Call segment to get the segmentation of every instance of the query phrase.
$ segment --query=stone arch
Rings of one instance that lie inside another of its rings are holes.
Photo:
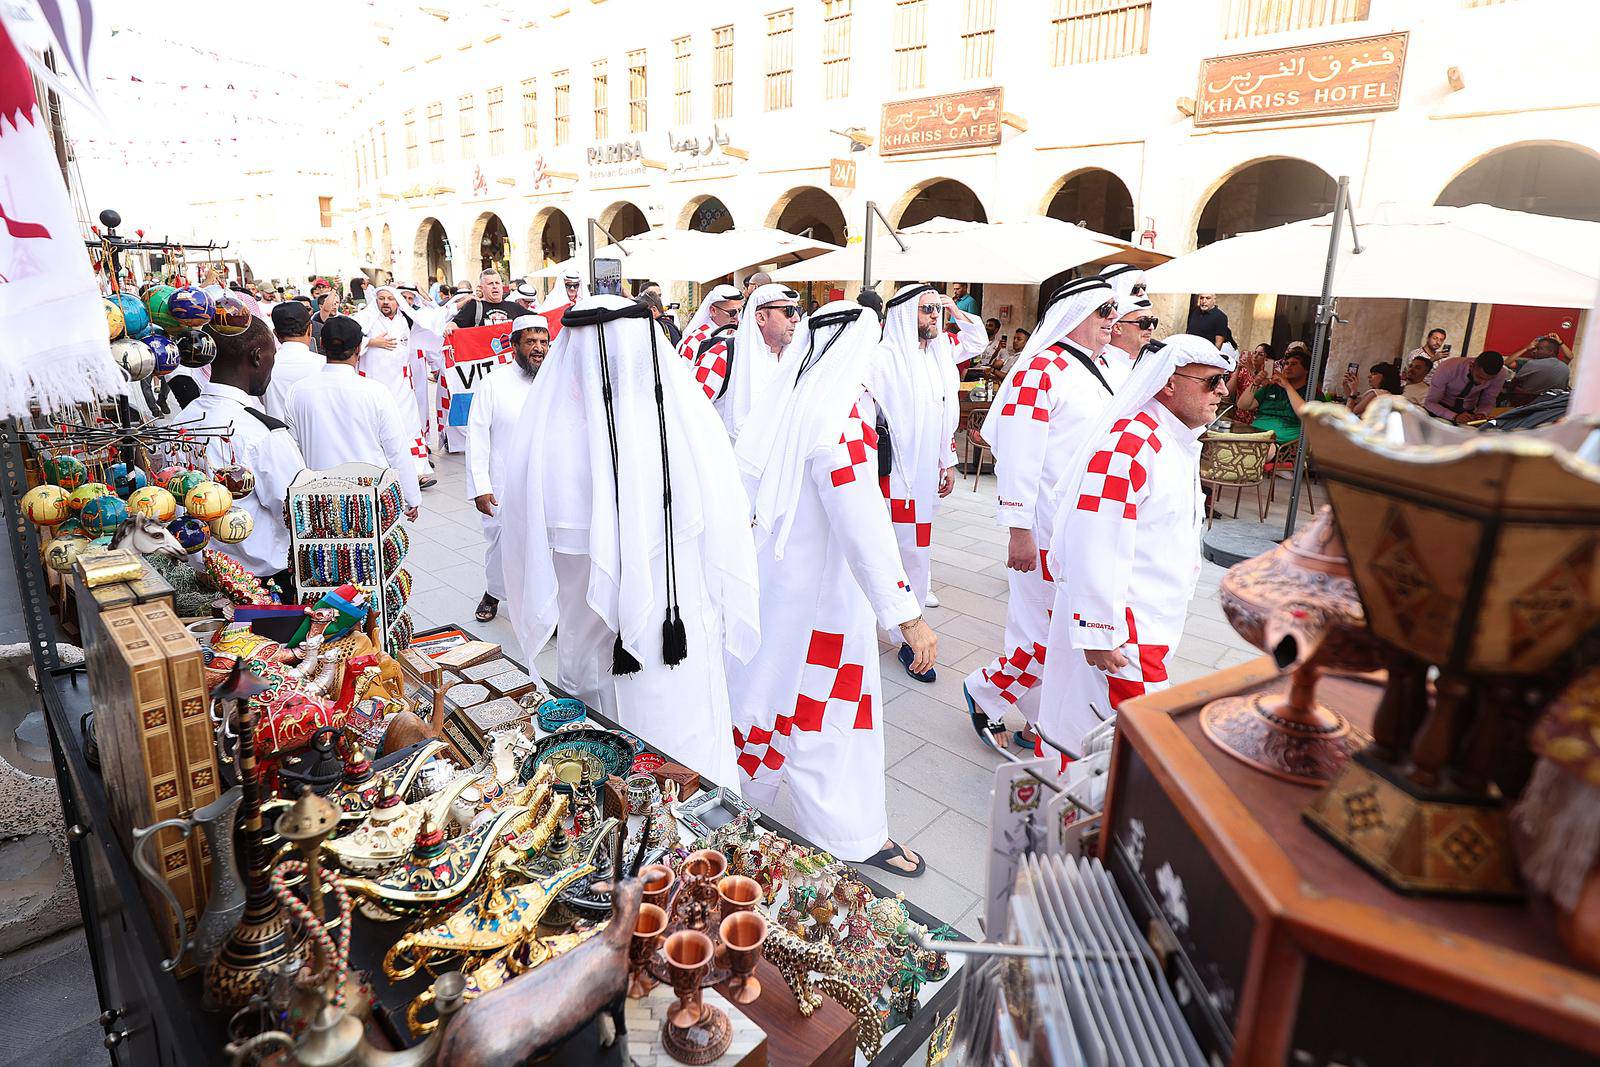
[[[714,234],[733,229],[735,225],[734,217],[722,199],[714,195],[707,194],[691,198],[678,214],[678,228]]]
[[[988,213],[977,194],[963,182],[948,178],[932,178],[916,184],[901,197],[890,217],[896,227],[910,226],[941,216],[965,221],[988,222]]]
[[[806,185],[792,188],[779,197],[768,213],[764,224],[769,228],[800,234],[808,230],[814,239],[842,246],[846,243],[848,236],[848,222],[843,210],[836,199],[823,188]]]
[[[419,224],[413,246],[413,257],[417,269],[428,285],[436,282],[453,283],[453,271],[450,241],[443,225],[437,218],[427,217]]]
[[[538,211],[530,225],[527,243],[529,251],[529,272],[536,271],[563,261],[576,255],[576,231],[570,218],[563,209],[548,205]]]
[[[1506,209],[1600,222],[1600,153],[1589,147],[1562,141],[1527,141],[1486,151],[1459,169],[1434,200],[1438,206],[1460,206],[1479,202]]]
[[[648,232],[650,228],[648,220],[641,209],[631,201],[621,200],[612,203],[601,212],[598,218],[601,226],[616,239],[620,240]]]
[[[480,214],[474,221],[471,228],[468,248],[469,260],[474,275],[493,266],[500,271],[503,280],[508,280],[510,275],[509,261],[511,248],[508,231],[502,219],[494,212],[487,211]]]
[[[1043,215],[1074,224],[1082,223],[1092,230],[1132,241],[1135,227],[1134,204],[1131,190],[1118,174],[1106,168],[1086,167],[1068,173],[1053,183],[1041,202],[1040,209]]]

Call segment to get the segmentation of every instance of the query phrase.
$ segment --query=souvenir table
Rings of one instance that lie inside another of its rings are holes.
[[[89,710],[89,689],[74,678],[70,684],[47,684],[45,701],[52,726],[61,740],[56,759],[71,797],[67,822],[83,828],[71,836],[86,917],[91,918],[90,943],[103,1003],[112,1008],[103,1019],[115,1062],[140,1065],[215,1062],[227,1038],[229,1011],[203,1011],[199,976],[178,980],[158,968],[166,953],[150,913],[139,894],[138,879],[109,822],[107,797],[101,777],[84,758],[83,713]],[[790,988],[773,965],[763,958],[755,971],[763,990],[759,1000],[740,1009],[767,1030],[767,1062],[847,1064],[866,1061],[855,1048],[855,1016],[829,998],[807,1019],[799,1016]],[[377,923],[357,914],[350,938],[350,968],[370,976],[374,999],[369,1028],[396,1049],[415,1043],[406,1021],[407,1008],[434,980],[425,970],[396,983],[384,978],[383,959],[408,922]],[[922,986],[918,1009],[909,1021],[885,1035],[875,1064],[902,1063],[917,1055],[938,1020],[952,1008],[956,989],[948,978]],[[938,919],[906,901],[911,920],[937,930],[942,924]],[[758,824],[802,846],[804,840],[763,815]],[[881,898],[895,895],[859,872],[855,877]],[[627,1063],[624,1040],[611,1048],[615,1064]],[[616,726],[590,709],[588,721],[610,730]],[[701,790],[714,790],[717,784],[701,779]],[[951,955],[951,975],[963,958]],[[961,935],[946,931],[937,936],[958,939]],[[459,965],[441,966],[441,975]]]

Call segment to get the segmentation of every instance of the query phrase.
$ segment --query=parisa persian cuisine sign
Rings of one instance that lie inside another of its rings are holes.
[[[1194,124],[1200,126],[1314,115],[1397,109],[1399,101],[1408,34],[1399,33],[1203,60],[1195,100]]]
[[[886,103],[882,107],[880,154],[889,156],[947,149],[998,145],[1001,140],[1001,121],[1003,113],[1003,90],[999,87]]]

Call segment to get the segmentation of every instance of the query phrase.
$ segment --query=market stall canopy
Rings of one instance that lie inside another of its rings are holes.
[[[1343,230],[1332,290],[1337,297],[1417,299],[1546,307],[1588,308],[1595,305],[1600,263],[1600,223],[1545,216],[1478,205],[1462,207],[1419,207],[1383,203],[1372,209],[1356,208],[1354,214],[1362,253],[1353,255],[1354,240],[1349,226]],[[1332,215],[1226,238],[1153,269],[1146,275],[1150,292],[1254,294],[1321,296]]]
[[[780,230],[764,228],[736,228],[715,234],[686,230],[654,230],[597,248],[595,258],[621,260],[623,277],[702,283],[754,267],[796,261],[841,250],[830,244]],[[587,276],[587,260],[579,256],[529,274],[533,278],[554,278],[574,268]]]
[[[878,280],[923,279],[1000,284],[1039,284],[1071,268],[1095,263],[1128,262],[1141,266],[1164,262],[1169,257],[1149,249],[1142,249],[1125,241],[1049,217],[1035,216],[1008,222],[983,223],[937,218],[898,231],[907,248],[903,252],[889,233],[874,237],[871,276]],[[773,272],[775,280],[789,282],[849,280],[862,277],[864,249],[855,245],[833,252]]]

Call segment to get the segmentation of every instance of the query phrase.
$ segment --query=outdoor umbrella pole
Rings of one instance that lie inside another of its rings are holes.
[[[902,253],[908,250],[906,245],[895,228],[882,214],[874,201],[867,201],[866,206],[865,228],[863,234],[863,289],[870,289],[873,285],[872,271],[873,217],[876,216],[895,241]]]
[[[1345,213],[1350,210],[1348,176],[1341,176],[1338,180],[1335,204],[1330,223],[1330,235],[1313,348],[1313,363],[1308,383],[1313,399],[1324,375],[1332,323],[1335,317],[1335,300],[1333,294],[1333,285]],[[1302,436],[1296,455],[1284,534],[1285,541],[1294,534],[1298,512],[1298,503],[1305,472],[1307,450]],[[1357,238],[1354,250],[1358,254],[1361,249]]]

